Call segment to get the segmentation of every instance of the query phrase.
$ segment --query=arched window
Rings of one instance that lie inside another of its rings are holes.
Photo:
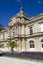
[[[28,43],[30,43],[30,48],[34,48],[34,41],[32,40]]]
[[[42,49],[43,47],[43,38],[41,41],[42,45]]]

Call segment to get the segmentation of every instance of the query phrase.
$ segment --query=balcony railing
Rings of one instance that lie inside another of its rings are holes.
[[[8,39],[19,38],[25,38],[34,37],[38,36],[36,37],[41,36],[43,36],[43,32],[38,32],[36,33],[31,34],[33,35],[27,34],[17,34],[13,36],[8,36],[7,38],[1,39],[0,40],[1,41],[7,41]]]
[[[43,32],[40,32],[36,33],[31,34],[33,35],[27,34],[17,34],[13,36],[11,36],[11,38],[15,38],[22,37],[28,37],[39,36],[43,35]],[[9,36],[8,38],[10,38]]]
[[[3,39],[0,39],[0,42],[6,42],[7,40],[7,38]]]

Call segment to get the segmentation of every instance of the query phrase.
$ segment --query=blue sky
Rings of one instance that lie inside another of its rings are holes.
[[[43,0],[4,0],[0,0],[0,24],[1,24],[6,27],[8,25],[9,21],[9,19],[13,16],[14,16],[19,12],[21,5],[22,2],[24,9],[24,10],[28,15],[30,17],[35,16],[41,13],[43,13]],[[21,3],[19,2],[21,1]]]

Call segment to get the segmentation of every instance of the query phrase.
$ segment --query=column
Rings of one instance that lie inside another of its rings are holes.
[[[26,43],[25,39],[22,39],[22,51],[25,51],[26,49]]]
[[[20,53],[21,51],[21,39],[19,39],[18,44],[18,49]]]

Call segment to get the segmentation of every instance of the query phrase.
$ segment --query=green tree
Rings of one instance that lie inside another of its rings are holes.
[[[0,44],[0,48],[3,48],[4,46],[4,44]]]
[[[0,42],[0,52],[2,47],[3,48],[4,48],[4,44],[1,44]]]
[[[13,48],[17,47],[17,43],[14,41],[10,41],[6,44],[8,45],[6,46],[11,48],[11,52],[15,51],[14,50]]]

